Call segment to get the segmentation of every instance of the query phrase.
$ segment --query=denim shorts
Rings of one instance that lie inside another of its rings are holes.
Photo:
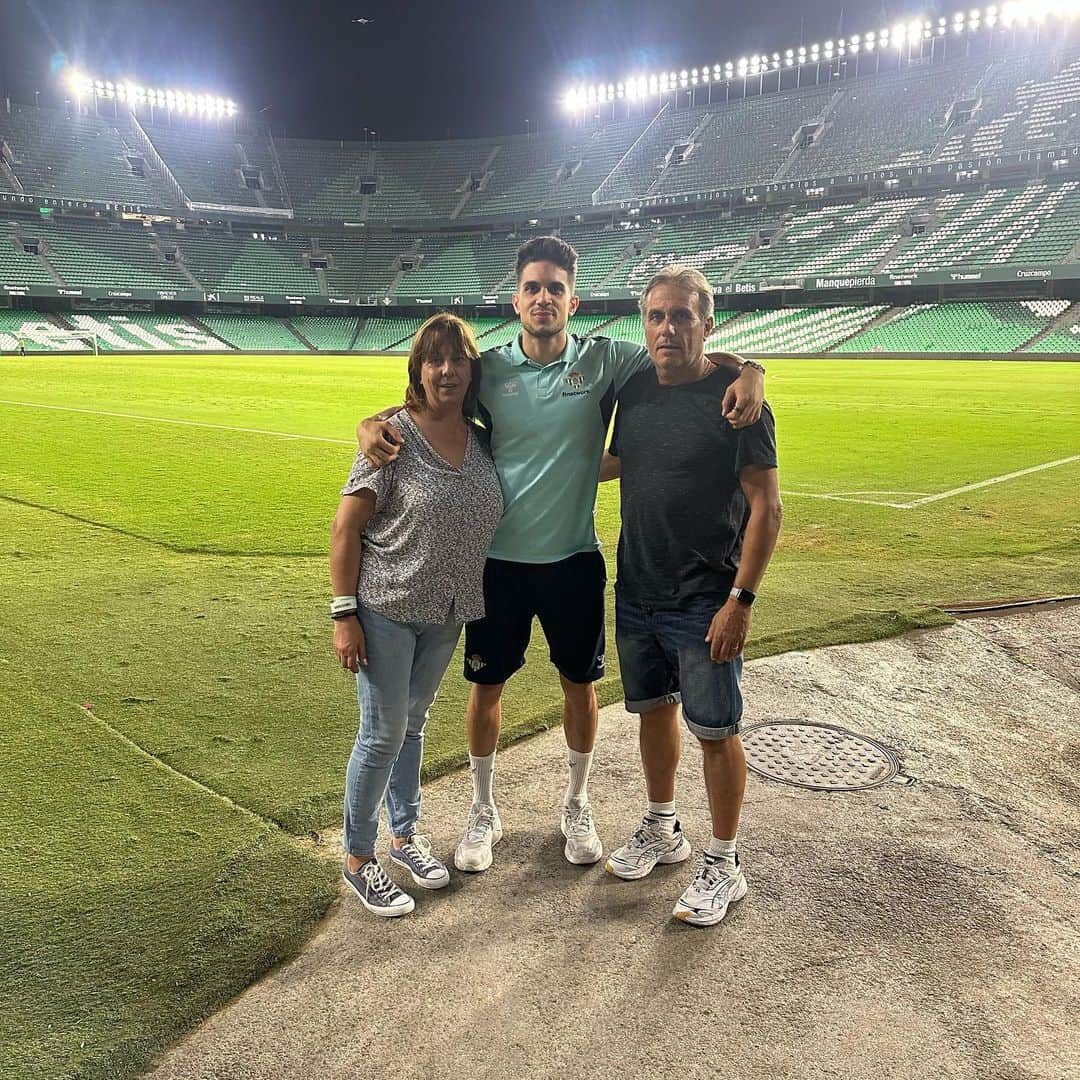
[[[616,638],[626,709],[632,713],[644,713],[665,704],[682,703],[683,716],[690,731],[702,739],[720,740],[740,732],[742,713],[741,677],[742,656],[721,663],[713,662],[705,637],[713,617],[727,598],[697,597],[681,610],[653,610],[637,606],[622,598],[616,591]]]

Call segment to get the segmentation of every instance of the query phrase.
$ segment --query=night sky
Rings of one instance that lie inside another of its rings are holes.
[[[583,2],[520,0],[516,3],[354,2],[251,0],[0,0],[0,87],[16,101],[60,104],[64,91],[52,71],[67,60],[96,76],[221,94],[236,99],[246,114],[260,114],[276,134],[353,138],[372,128],[384,139],[466,137],[542,130],[560,122],[559,96],[572,80],[617,81],[628,73],[687,68],[872,29],[917,15],[949,14],[961,5],[848,2],[774,0],[769,4],[622,0]]]

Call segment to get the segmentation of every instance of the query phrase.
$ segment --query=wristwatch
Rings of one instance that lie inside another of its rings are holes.
[[[743,360],[742,362],[744,367],[749,367],[759,372],[763,377],[766,373],[766,369],[764,365],[754,360]]]
[[[733,587],[728,595],[739,603],[747,607],[752,606],[756,599],[756,594],[747,588]]]

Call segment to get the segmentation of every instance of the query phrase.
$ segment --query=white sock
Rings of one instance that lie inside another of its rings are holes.
[[[676,820],[675,801],[665,802],[648,801],[648,816],[655,821],[661,832],[670,835],[674,835]]]
[[[710,856],[715,858],[722,859],[734,865],[736,860],[736,855],[737,837],[729,840],[720,839],[714,836],[712,836],[705,852]]]
[[[494,807],[493,788],[494,765],[496,754],[496,750],[488,755],[480,757],[469,755],[469,763],[473,781],[474,791],[474,803],[484,804]]]
[[[582,806],[588,801],[587,784],[593,755],[592,751],[585,753],[578,752],[568,747],[569,781],[564,800],[566,806]]]

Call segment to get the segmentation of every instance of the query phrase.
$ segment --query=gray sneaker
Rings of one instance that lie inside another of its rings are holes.
[[[354,872],[349,871],[347,861],[343,867],[344,880],[360,899],[365,908],[373,914],[382,917],[395,917],[407,914],[414,910],[415,904],[414,899],[398,888],[389,878],[375,859],[370,859]]]
[[[425,889],[434,890],[444,887],[449,883],[450,877],[447,867],[431,854],[431,848],[429,838],[415,833],[400,849],[392,845],[390,851],[391,862],[408,870],[415,884]]]

